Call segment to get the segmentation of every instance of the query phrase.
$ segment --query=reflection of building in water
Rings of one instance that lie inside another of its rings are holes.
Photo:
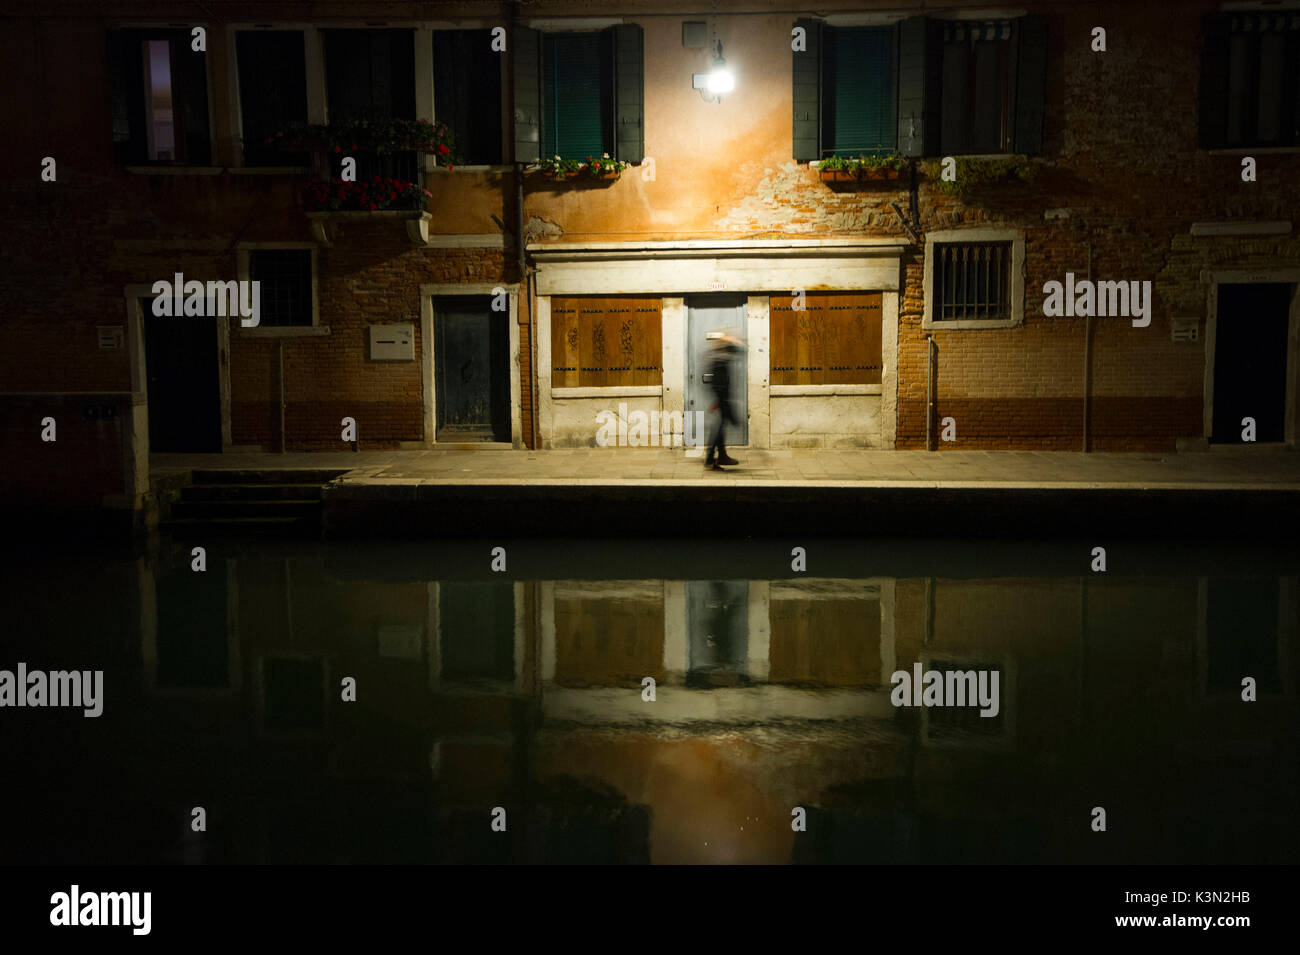
[[[220,555],[212,549],[204,587],[181,549],[136,563],[143,699],[109,695],[104,726],[137,761],[150,792],[120,792],[182,833],[201,792],[211,831],[160,850],[168,860],[367,861],[849,861],[1286,861],[1297,857],[1297,828],[1285,798],[1300,789],[1296,767],[1296,579],[1274,575],[1062,578],[523,581],[392,579],[292,552]],[[999,716],[891,706],[889,676],[918,662],[925,668],[997,669],[1001,678]],[[1091,840],[1086,815],[1095,804],[1107,807],[1115,839]],[[1257,679],[1258,703],[1240,702],[1241,675]],[[490,831],[490,810],[507,809],[507,833]],[[357,703],[341,702],[340,680],[356,679]],[[807,809],[808,831],[791,831],[792,808]],[[656,701],[643,702],[641,679],[656,680]]]

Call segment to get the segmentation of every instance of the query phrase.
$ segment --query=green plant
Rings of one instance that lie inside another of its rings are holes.
[[[831,156],[821,160],[818,165],[820,171],[837,171],[844,172],[854,175],[859,175],[865,170],[891,169],[897,171],[902,169],[905,162],[904,158],[894,154],[872,154],[853,158],[838,156]]]
[[[599,158],[588,156],[584,160],[564,159],[558,156],[542,160],[536,165],[540,172],[558,179],[577,178],[602,178],[610,174],[619,174],[631,166],[628,162],[612,158],[606,153]]]
[[[1031,182],[1041,170],[1040,163],[1022,155],[994,158],[966,157],[955,157],[955,181],[948,181],[943,178],[943,160],[928,160],[923,165],[923,171],[939,192],[959,198],[965,199],[983,187],[993,184],[1017,181]]]

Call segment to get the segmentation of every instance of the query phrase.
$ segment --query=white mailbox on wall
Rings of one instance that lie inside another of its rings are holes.
[[[393,324],[389,325],[369,325],[370,359],[376,361],[401,361],[414,360],[414,326],[410,324]]]

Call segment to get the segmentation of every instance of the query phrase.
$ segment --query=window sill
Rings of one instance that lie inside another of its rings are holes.
[[[1240,156],[1300,154],[1300,146],[1253,147],[1214,148],[1203,151],[1211,155]]]
[[[224,171],[224,167],[216,166],[196,166],[128,165],[123,167],[128,173],[146,175],[173,175],[212,176],[219,175]]]
[[[446,166],[438,165],[426,170],[429,173],[442,173],[454,175],[460,173],[507,173],[513,171],[513,165],[497,164],[489,164],[485,165],[458,165],[450,169]]]
[[[227,171],[233,175],[304,175],[310,171],[307,166],[254,166],[252,167],[228,167]]]
[[[960,320],[940,321],[924,320],[922,324],[922,330],[969,329],[996,329],[1017,327],[1024,323],[1019,319],[1013,318],[1000,320]]]
[[[883,394],[883,386],[878,384],[808,384],[806,385],[773,385],[769,387],[769,396],[774,397],[829,396],[848,396],[879,395]]]
[[[553,399],[633,397],[658,397],[662,395],[662,386],[648,385],[650,386],[601,386],[579,387],[553,387],[550,392]]]
[[[279,338],[320,337],[329,336],[331,332],[330,326],[282,326],[252,327],[246,328],[239,326],[239,337],[260,338]]]

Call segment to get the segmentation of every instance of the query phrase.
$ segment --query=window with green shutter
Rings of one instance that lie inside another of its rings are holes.
[[[580,160],[605,154],[636,165],[644,159],[644,45],[642,28],[636,24],[622,24],[597,32],[568,32],[546,33],[520,26],[512,31],[514,70],[514,160],[531,163],[554,156]]]
[[[549,33],[543,35],[543,155],[579,159],[613,152],[612,76],[613,72],[611,33]]]
[[[854,28],[832,27],[812,18],[795,21],[806,41],[803,49],[794,48],[792,80],[794,159],[805,162],[831,155],[896,152],[905,157],[1002,152],[1041,153],[1048,44],[1047,18],[1035,14],[1000,21],[949,21],[923,16],[908,17],[891,27]]]
[[[893,27],[861,27],[857,28],[826,28],[822,38],[823,62],[822,155],[854,156],[894,152],[896,144],[896,36]]]

